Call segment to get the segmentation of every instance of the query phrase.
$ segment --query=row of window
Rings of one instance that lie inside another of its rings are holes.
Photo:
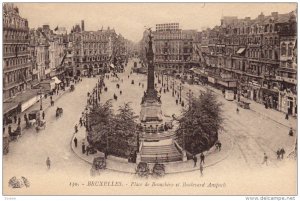
[[[4,35],[3,33],[4,39],[4,43],[5,41],[6,40],[27,40],[28,38],[28,32],[20,31],[8,31],[4,30]]]
[[[12,58],[4,58],[4,62],[5,64],[4,68],[5,68],[14,67],[12,66],[27,64],[28,60],[28,57],[26,56],[22,57]]]
[[[91,49],[97,49],[95,48],[106,49],[107,47],[107,43],[84,43],[83,46],[83,48],[88,49],[88,48]]]
[[[27,67],[26,69],[22,69],[10,72],[4,74],[4,83],[7,84],[13,83],[24,82],[24,81],[29,75]]]
[[[288,43],[289,44],[283,42],[281,45],[281,56],[292,56],[294,47],[294,44],[292,42]]]
[[[28,23],[27,25],[27,21],[19,16],[14,17],[6,15],[3,15],[3,24],[6,25],[11,25],[17,28],[23,28],[27,27]]]
[[[27,45],[3,45],[4,47],[4,55],[6,54],[10,54],[18,52],[19,53],[26,51],[27,51],[28,47]]]
[[[101,54],[105,54],[108,52],[106,51],[102,49],[103,50],[96,50],[92,51],[94,50],[91,50],[87,51],[89,50],[84,50],[84,56],[88,55],[92,55],[95,54],[93,55]],[[79,55],[79,51],[77,51],[76,54]]]

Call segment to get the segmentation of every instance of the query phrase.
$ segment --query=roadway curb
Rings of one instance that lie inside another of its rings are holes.
[[[230,146],[225,156],[220,159],[209,164],[202,166],[205,168],[213,166],[227,159],[233,148],[234,143],[233,142],[232,137],[228,135],[226,135],[226,137],[230,142]],[[81,156],[77,154],[72,143],[74,138],[76,134],[77,133],[74,133],[72,139],[71,137],[70,145],[72,150],[74,154],[82,160],[86,162],[87,163],[92,164],[89,160],[84,157]],[[187,172],[198,171],[198,168],[190,168],[192,169],[187,169],[182,171],[166,172],[166,174],[170,174],[183,173]],[[137,174],[132,172],[126,171],[117,170],[112,168],[105,168],[116,172],[128,173],[131,174]],[[128,163],[117,161],[118,160],[106,159],[108,161],[112,161],[116,163],[125,164],[127,164]],[[185,162],[176,162],[179,163],[187,163]],[[164,165],[168,166],[168,163]],[[210,154],[206,155],[209,156],[209,155]]]

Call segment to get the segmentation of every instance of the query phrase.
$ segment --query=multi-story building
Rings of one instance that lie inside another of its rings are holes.
[[[46,33],[43,28],[42,29],[41,27],[36,30],[32,29],[30,32],[30,47],[31,59],[33,62],[33,76],[34,80],[40,82],[40,81],[45,79],[50,78],[50,71],[51,73],[50,64],[49,49],[50,45]]]
[[[179,29],[179,23],[169,23],[167,24],[158,24],[154,33],[154,41],[155,63],[158,70],[164,70],[170,73],[175,72],[186,72],[192,67],[193,47],[193,42],[197,32],[196,30],[183,30]]]
[[[247,17],[243,19],[239,19],[236,17],[224,17],[221,21],[221,25],[201,32],[200,42],[202,47],[197,49],[201,51],[199,55],[201,67],[206,69],[208,81],[215,86],[225,89],[232,88],[238,96],[242,96],[264,104],[267,108],[271,108],[292,114],[296,114],[296,69],[295,54],[291,53],[295,51],[296,37],[295,35],[296,19],[294,12],[283,14],[279,14],[273,11],[269,17],[261,13],[257,18],[253,19]]]
[[[31,68],[32,66],[29,59],[29,52],[28,48],[29,44],[29,37],[28,39],[29,32],[28,21],[20,16],[18,8],[11,3],[4,3],[3,6],[3,97],[4,101],[11,98],[24,91],[30,87],[30,82],[32,78],[31,73]]]
[[[111,65],[112,60],[114,52],[113,52],[116,48],[114,44],[116,40],[117,36],[114,29],[110,29],[104,30],[103,29],[96,31],[84,31],[84,21],[82,21],[81,28],[78,24],[73,28],[70,34],[70,40],[73,46],[73,50],[72,52],[77,75],[84,74],[98,73],[103,71],[108,70]]]
[[[280,65],[277,70],[276,79],[278,81],[280,90],[279,97],[279,102],[278,109],[286,113],[293,115],[297,115],[297,43],[297,26],[296,17],[293,12],[289,20],[289,24],[281,27],[279,31],[280,43]]]

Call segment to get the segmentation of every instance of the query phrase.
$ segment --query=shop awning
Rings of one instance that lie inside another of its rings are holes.
[[[56,84],[60,84],[61,83],[61,79],[60,81],[56,76],[51,79],[54,80],[55,85]]]
[[[247,48],[241,48],[235,53],[240,54],[242,54],[245,50]]]

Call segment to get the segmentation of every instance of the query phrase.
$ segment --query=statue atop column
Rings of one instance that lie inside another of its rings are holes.
[[[141,112],[140,116],[141,122],[160,121],[162,121],[161,100],[159,96],[158,98],[158,93],[155,88],[155,82],[154,84],[155,79],[154,72],[154,54],[152,44],[152,40],[153,38],[151,28],[149,28],[149,35],[148,48],[146,48],[146,54],[148,66],[147,83],[147,89],[142,99],[141,106]]]

